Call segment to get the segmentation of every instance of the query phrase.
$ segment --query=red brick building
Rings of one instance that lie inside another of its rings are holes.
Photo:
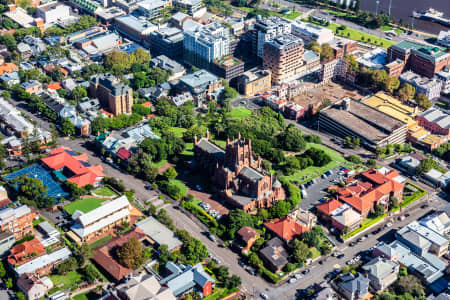
[[[212,181],[218,189],[220,194],[231,204],[246,211],[250,211],[260,208],[266,208],[272,206],[275,201],[285,199],[285,193],[279,181],[273,179],[273,176],[262,169],[261,165],[262,161],[261,157],[255,157],[252,151],[251,140],[242,140],[240,134],[236,140],[231,141],[227,138],[226,151],[209,141],[209,132],[206,137],[199,139],[195,138],[194,153],[194,163],[197,168],[208,172],[212,177]]]
[[[402,202],[402,197],[404,185],[394,179],[400,175],[394,170],[392,170],[384,174],[374,169],[369,169],[368,171],[360,173],[357,176],[347,179],[348,185],[343,188],[338,188],[336,195],[337,199],[348,204],[363,217],[367,217],[370,212],[373,211],[376,205],[383,205],[387,210],[389,203],[389,199],[391,196],[397,198],[399,202]]]
[[[33,219],[38,217],[39,213],[26,205],[22,205],[22,206],[11,208],[8,207],[0,210],[0,231],[8,230],[13,233],[14,233],[16,240],[22,239],[26,235],[33,235],[33,225],[32,223]]]
[[[435,46],[431,46],[404,40],[388,48],[387,56],[387,60],[391,62],[398,60],[404,63],[405,69],[409,69],[418,74],[431,78],[446,66],[450,65],[450,53],[446,52],[445,49]]]
[[[34,238],[33,240],[27,241],[15,246],[10,249],[10,254],[7,259],[9,264],[14,267],[14,266],[18,266],[26,263],[36,257],[40,256],[47,252],[42,244],[38,239]]]
[[[295,221],[295,220],[288,216],[279,219],[277,218],[271,221],[264,223],[264,226],[276,235],[282,240],[287,243],[295,237],[299,236],[304,232],[308,231],[308,229]]]

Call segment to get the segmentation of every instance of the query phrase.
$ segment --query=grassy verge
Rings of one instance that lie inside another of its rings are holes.
[[[182,195],[186,195],[187,191],[188,193],[188,188],[184,183],[177,179],[175,179],[171,182],[180,188]]]
[[[314,259],[320,256],[321,254],[319,250],[317,248],[313,247],[311,248],[310,249],[311,253],[312,251],[312,255],[311,259]]]
[[[400,207],[405,207],[415,201],[426,195],[426,191],[420,187],[409,182],[408,181],[405,187],[406,193],[410,193],[412,194],[404,195],[403,197],[403,201],[400,205],[402,206]],[[411,186],[417,190],[415,191],[411,190],[413,189],[408,188],[408,186]]]
[[[109,188],[105,186],[106,187],[102,187],[93,191],[93,193],[99,196],[110,197],[114,197],[119,195]]]
[[[262,272],[262,276],[269,280],[269,281],[273,283],[277,283],[283,279],[283,277],[281,277],[274,273],[269,270],[263,266],[261,266],[259,267]]]
[[[108,235],[110,236],[105,236],[104,238],[100,239],[93,243],[89,245],[89,248],[93,249],[101,245],[102,245],[112,239],[112,236]]]
[[[202,200],[196,198],[192,201],[183,201],[180,205],[193,214],[203,223],[207,226],[210,227],[219,227],[218,223],[215,218],[210,215],[203,209],[199,206],[200,201]]]
[[[238,119],[240,119],[248,116],[252,114],[252,113],[249,109],[241,107],[237,108],[234,108],[231,112],[231,117]]]
[[[154,167],[158,168],[166,164],[167,162],[167,160],[162,160],[153,164]]]
[[[91,197],[78,200],[64,206],[64,210],[71,215],[77,210],[78,210],[84,213],[87,213],[101,206],[101,203],[108,200],[98,198]]]
[[[237,291],[239,289],[231,289],[221,288],[215,287],[213,293],[202,299],[205,300],[216,300],[221,299]]]
[[[367,218],[363,220],[361,226],[353,231],[343,236],[343,239],[347,239],[359,233],[369,227],[377,223],[382,220],[386,217],[386,214],[384,214],[380,216],[375,218]]]
[[[286,18],[292,20],[293,20],[299,17],[300,15],[301,17],[301,12],[297,11],[294,11],[292,12],[287,15],[285,15]]]
[[[38,219],[34,219],[32,222],[32,223],[34,227],[43,222],[46,221],[45,219],[40,216],[39,217]]]

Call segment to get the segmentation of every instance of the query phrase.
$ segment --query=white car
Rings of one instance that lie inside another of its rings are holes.
[[[269,298],[267,294],[263,293],[261,293],[260,296],[262,299],[268,300]]]
[[[394,225],[390,222],[389,221],[386,225],[387,228],[388,226],[388,228],[393,226]]]
[[[292,283],[294,283],[298,280],[295,278],[290,278],[289,281],[290,285]]]

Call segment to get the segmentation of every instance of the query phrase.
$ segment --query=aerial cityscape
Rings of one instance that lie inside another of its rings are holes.
[[[395,0],[0,0],[0,283],[0,300],[183,300],[282,300],[286,299],[349,300],[450,300],[450,5],[442,3]]]

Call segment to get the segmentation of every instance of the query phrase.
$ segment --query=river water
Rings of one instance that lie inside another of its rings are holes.
[[[413,10],[417,10],[419,11],[426,10],[431,7],[439,11],[444,12],[446,18],[450,18],[450,0],[380,0],[378,11],[388,13],[389,1],[391,1],[391,16],[397,23],[401,18],[404,24],[411,24],[411,18]],[[435,23],[416,19],[414,19],[414,26],[417,30],[437,34],[442,30],[450,30],[450,27],[446,27]],[[361,9],[376,12],[376,0],[361,0]]]

